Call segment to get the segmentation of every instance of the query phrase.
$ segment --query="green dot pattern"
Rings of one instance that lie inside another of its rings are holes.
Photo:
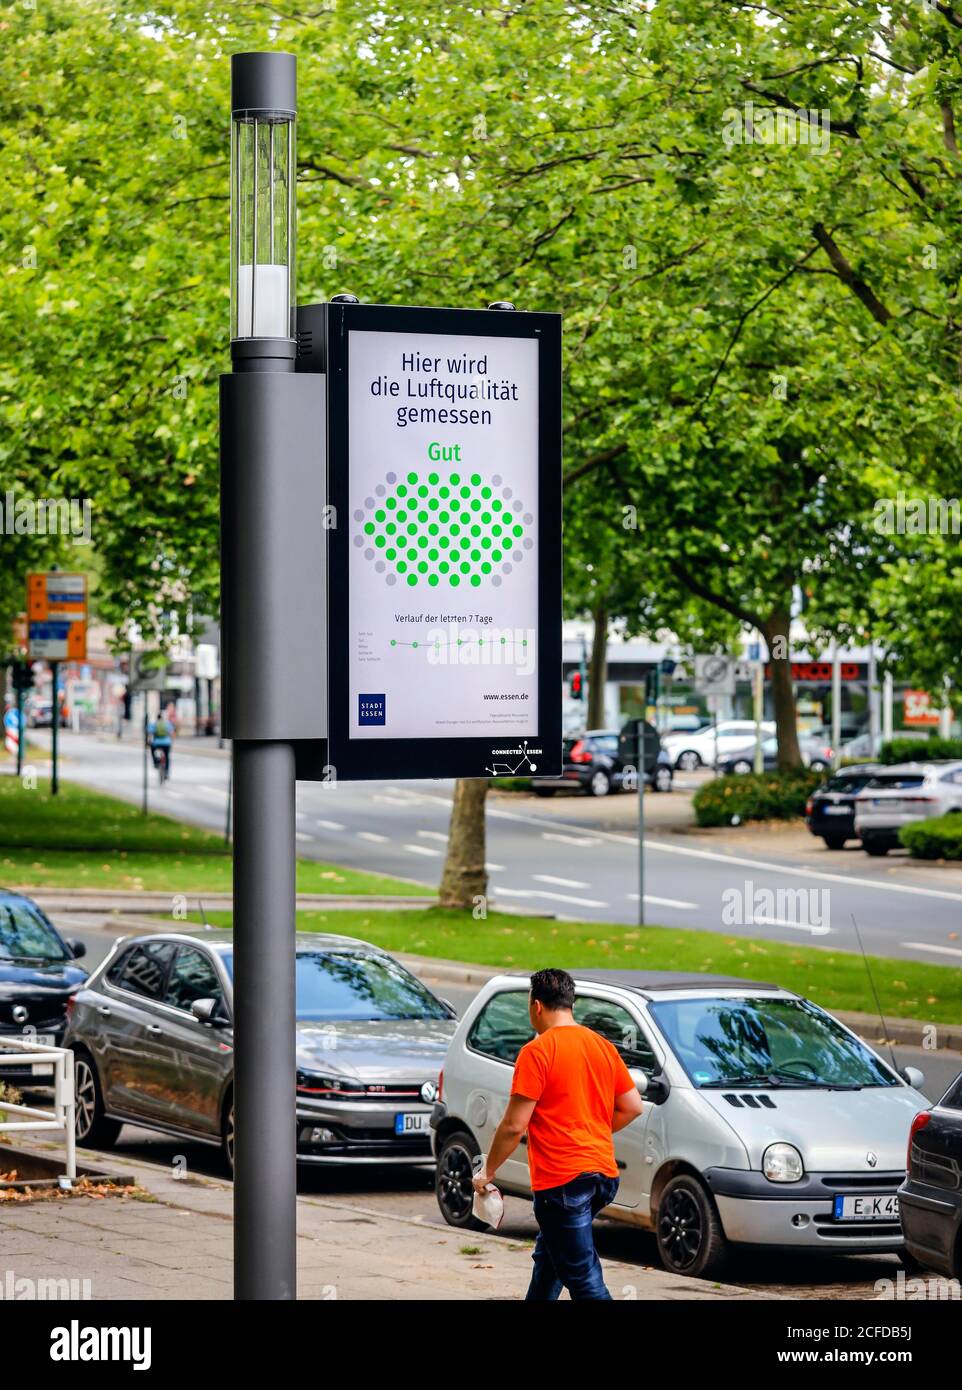
[[[499,486],[500,479],[489,479],[476,472],[467,475],[432,471],[421,474],[411,469],[398,481],[391,473],[379,487],[377,504],[354,513],[358,528],[356,538],[382,563],[378,566],[412,587],[423,585],[457,588],[462,583],[477,588],[501,573],[511,573],[512,564],[523,558],[523,545],[531,536],[530,520],[509,489]],[[407,546],[396,548],[402,533]],[[415,510],[411,507],[412,497],[418,502]]]

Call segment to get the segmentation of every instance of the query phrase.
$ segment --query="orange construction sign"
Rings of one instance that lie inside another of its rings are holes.
[[[52,571],[27,574],[27,617],[30,660],[63,661],[86,661],[87,603],[87,578],[85,574]]]

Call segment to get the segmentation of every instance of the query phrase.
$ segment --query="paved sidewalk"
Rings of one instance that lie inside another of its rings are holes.
[[[95,1300],[228,1299],[232,1296],[232,1190],[228,1183],[200,1177],[176,1180],[169,1170],[125,1159],[117,1168],[134,1175],[148,1195],[137,1198],[85,1198],[0,1205],[0,1262],[16,1279],[45,1280],[89,1280],[89,1296]],[[298,1198],[298,1297],[302,1299],[393,1300],[512,1300],[523,1298],[530,1271],[530,1244],[448,1228],[316,1196]],[[758,1300],[767,1296],[739,1288],[678,1277],[659,1270],[606,1260],[606,1279],[614,1297],[623,1300]]]

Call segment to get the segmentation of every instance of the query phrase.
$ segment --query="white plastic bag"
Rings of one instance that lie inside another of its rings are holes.
[[[500,1191],[494,1184],[489,1182],[481,1193],[475,1191],[473,1199],[472,1211],[475,1218],[483,1222],[495,1230],[499,1228],[504,1216],[504,1200]],[[486,1163],[486,1154],[475,1158],[473,1166],[476,1175],[483,1171]]]

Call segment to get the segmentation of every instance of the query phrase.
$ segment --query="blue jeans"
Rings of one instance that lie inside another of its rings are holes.
[[[559,1299],[563,1287],[567,1287],[572,1300],[612,1300],[605,1285],[601,1265],[594,1244],[592,1222],[599,1211],[612,1202],[617,1192],[619,1180],[599,1173],[584,1173],[564,1185],[534,1193],[534,1211],[540,1229],[533,1255],[534,1271],[525,1299],[542,1301]]]

